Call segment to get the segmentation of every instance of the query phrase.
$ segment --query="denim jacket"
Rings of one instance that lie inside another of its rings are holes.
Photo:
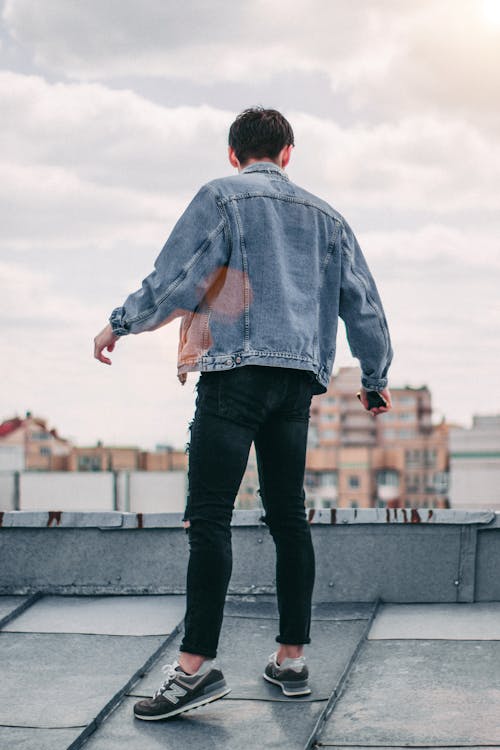
[[[271,162],[254,162],[236,175],[213,180],[201,187],[173,229],[141,289],[129,295],[122,306],[113,310],[109,320],[116,336],[153,330],[180,316],[178,356],[178,378],[184,384],[188,372],[222,370],[253,364],[311,370],[314,394],[326,392],[335,357],[338,317],[343,318],[351,351],[360,362],[364,388],[381,391],[387,384],[387,373],[392,357],[390,337],[378,291],[356,238],[344,218],[327,203],[293,183],[281,168]]]

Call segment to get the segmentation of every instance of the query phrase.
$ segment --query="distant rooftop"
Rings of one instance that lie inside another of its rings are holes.
[[[255,511],[235,511],[233,530],[234,566],[217,660],[232,691],[222,700],[165,722],[141,722],[133,718],[132,704],[142,696],[150,696],[163,679],[160,666],[175,659],[182,634],[187,537],[180,525],[180,514],[66,513],[5,512],[0,530],[0,665],[0,748],[48,750],[183,750],[188,748],[240,750],[324,748],[500,748],[500,515],[490,511],[417,510],[343,509],[334,514],[318,511],[311,519],[317,570],[310,645],[304,649],[310,666],[312,694],[306,698],[288,699],[261,678],[268,655],[276,649],[277,614],[274,592],[273,543]]]

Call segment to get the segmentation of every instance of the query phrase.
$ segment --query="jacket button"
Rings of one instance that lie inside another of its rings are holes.
[[[232,358],[228,358],[226,361],[227,366],[228,365],[231,365],[232,363]]]
[[[242,362],[240,361],[242,361],[240,356],[237,356],[235,360],[238,364]]]

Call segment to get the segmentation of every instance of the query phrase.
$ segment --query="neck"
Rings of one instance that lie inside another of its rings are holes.
[[[282,169],[282,159],[274,160],[268,157],[262,157],[260,158],[251,158],[247,160],[244,164],[239,164],[239,170],[240,172],[247,167],[255,163],[266,162],[274,164]]]

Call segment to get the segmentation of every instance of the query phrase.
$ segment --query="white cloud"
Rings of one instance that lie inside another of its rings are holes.
[[[50,84],[37,76],[25,76],[8,72],[0,72],[0,94],[2,101],[2,150],[6,158],[12,157],[24,163],[45,163],[72,169],[82,178],[100,184],[113,185],[157,193],[173,188],[177,191],[191,187],[193,179],[207,179],[225,158],[227,130],[232,120],[232,113],[226,113],[208,106],[167,108],[153,103],[131,90],[112,90],[100,84]],[[202,149],[205,157],[201,160],[195,149]],[[214,145],[220,146],[214,156]]]
[[[487,20],[481,0],[421,0],[417,4],[380,0],[375,4],[336,0],[335,4],[319,0],[249,0],[243,3],[191,1],[178,4],[149,0],[139,3],[129,0],[116,4],[90,0],[85,3],[68,3],[61,0],[39,3],[28,0],[6,0],[3,19],[11,35],[33,53],[36,63],[60,74],[82,80],[130,76],[176,77],[207,84],[226,81],[268,80],[284,71],[314,71],[327,73],[336,92],[344,92],[353,111],[363,115],[396,117],[421,111],[465,113],[474,119],[500,121],[497,109],[497,71],[500,60],[500,28]]]
[[[386,122],[376,126],[360,125],[344,129],[331,120],[296,112],[290,115],[296,135],[297,148],[294,153],[291,170],[297,169],[302,181],[331,200],[349,207],[377,207],[391,210],[424,211],[441,215],[449,212],[482,210],[496,212],[500,201],[500,145],[491,133],[482,132],[464,122],[430,116],[409,117],[395,123]]]
[[[160,247],[174,222],[201,183],[226,169],[226,140],[230,114],[205,106],[168,109],[152,103],[131,91],[113,91],[99,84],[50,84],[39,77],[3,72],[0,76],[0,95],[4,117],[1,122],[0,160],[3,178],[1,183],[3,239],[16,247],[50,244],[68,248],[97,243],[102,247],[123,242]],[[200,158],[201,148],[207,158]]]
[[[6,0],[3,19],[12,36],[32,49],[38,63],[76,78],[105,78],[118,75],[145,75],[170,76],[207,81],[236,80],[245,75],[267,78],[282,69],[314,69],[325,56],[329,61],[352,53],[349,48],[354,40],[357,49],[371,25],[371,14],[353,12],[351,3],[342,0],[333,6],[317,0],[291,3],[280,0],[253,0],[243,3],[230,3],[226,0],[220,0],[209,3],[197,0],[175,5],[154,0],[137,3],[132,0],[124,0],[118,6],[93,0],[81,5],[54,0],[41,6],[28,0]]]
[[[100,84],[50,84],[39,77],[0,72],[0,95],[3,107],[0,148],[3,176],[1,185],[3,238],[12,248],[57,246],[68,249],[95,245],[109,249],[125,242],[159,249],[178,215],[202,182],[231,171],[226,159],[226,138],[233,114],[207,106],[167,108],[150,102],[132,91],[114,91]],[[289,171],[293,179],[325,197],[349,217],[362,209],[430,213],[445,219],[448,213],[497,211],[499,200],[500,147],[492,136],[464,123],[424,116],[373,126],[341,127],[333,121],[296,112],[289,115],[296,132],[297,145]]]
[[[446,263],[453,269],[453,275],[464,277],[470,281],[475,272],[483,273],[485,278],[500,271],[500,244],[497,234],[483,228],[457,225],[448,226],[436,223],[424,225],[416,230],[389,230],[383,228],[362,233],[358,236],[363,247],[369,247],[371,256],[383,264],[385,271],[392,266],[401,270],[407,263],[413,272],[419,268],[428,280],[441,272],[442,265]]]

